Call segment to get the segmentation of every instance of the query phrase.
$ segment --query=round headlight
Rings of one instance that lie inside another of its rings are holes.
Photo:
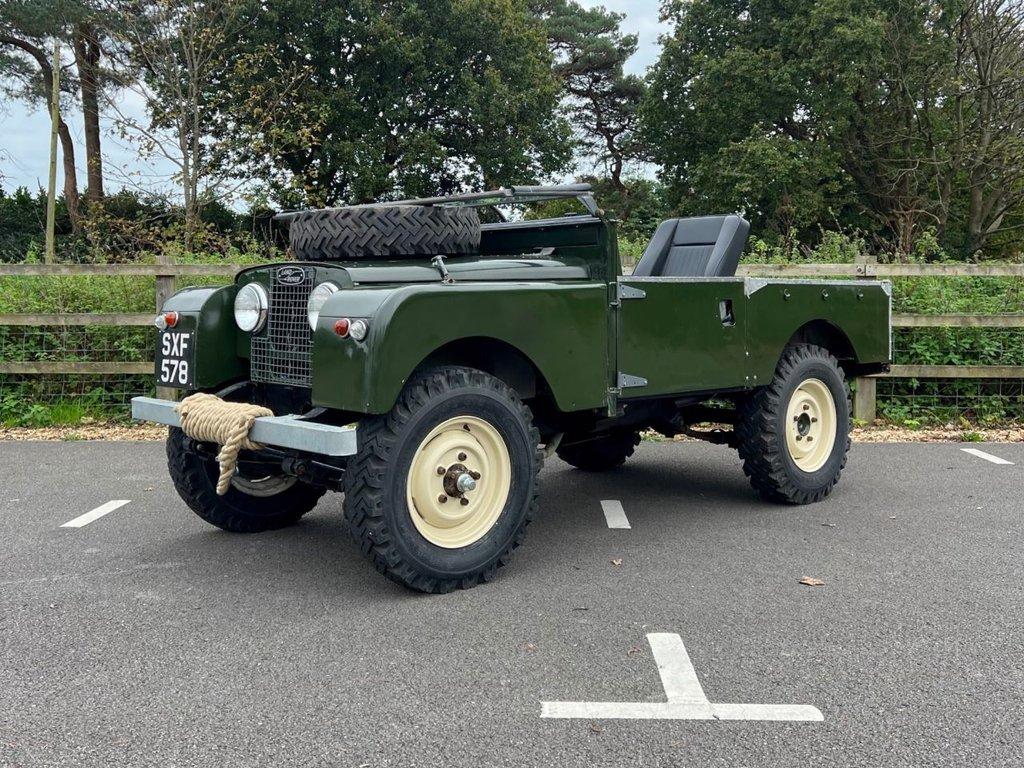
[[[321,310],[329,298],[340,290],[338,286],[329,282],[325,282],[320,284],[314,288],[309,297],[307,305],[307,311],[309,324],[312,330],[316,330]]]
[[[263,286],[257,283],[249,283],[238,291],[234,305],[234,315],[237,326],[244,332],[257,332],[265,325],[269,305],[269,301],[267,293]]]

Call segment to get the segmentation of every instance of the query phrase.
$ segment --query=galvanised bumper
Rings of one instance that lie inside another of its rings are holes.
[[[295,450],[317,455],[333,457],[344,457],[354,455],[357,451],[357,428],[353,426],[340,427],[304,420],[299,415],[278,417],[265,417],[257,419],[250,435],[253,441],[264,445]],[[176,410],[177,402],[146,397],[137,397],[132,399],[132,418],[139,421],[147,421],[180,428],[180,417]]]

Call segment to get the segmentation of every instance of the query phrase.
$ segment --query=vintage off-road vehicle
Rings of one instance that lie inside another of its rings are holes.
[[[489,581],[521,542],[539,503],[538,475],[546,454],[586,471],[614,470],[632,456],[644,430],[703,437],[737,447],[754,488],[769,500],[791,504],[815,503],[827,497],[839,479],[849,450],[850,406],[847,377],[884,371],[891,360],[889,284],[736,278],[750,226],[739,215],[672,220],[661,225],[633,275],[622,275],[614,223],[598,209],[587,186],[532,188],[288,214],[294,262],[244,269],[231,286],[186,289],[169,300],[157,320],[160,333],[156,367],[158,385],[267,407],[276,415],[257,419],[250,434],[258,449],[243,451],[226,494],[217,495],[218,447],[184,434],[175,401],[136,398],[134,417],[170,425],[167,452],[171,476],[180,496],[204,520],[232,532],[258,532],[294,524],[328,491],[342,491],[350,531],[381,573],[416,590],[441,592]],[[577,198],[586,212],[555,219],[480,224],[480,209],[563,198]]]

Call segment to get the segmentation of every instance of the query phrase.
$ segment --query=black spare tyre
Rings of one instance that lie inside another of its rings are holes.
[[[302,260],[317,261],[356,260],[376,257],[395,258],[479,253],[481,238],[481,224],[475,208],[399,205],[317,210],[301,212],[292,219],[290,227],[290,246],[295,257]]]

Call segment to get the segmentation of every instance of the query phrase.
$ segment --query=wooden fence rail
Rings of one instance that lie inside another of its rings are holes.
[[[878,264],[866,262],[850,264],[749,264],[740,267],[737,275],[751,277],[883,279],[901,277],[1024,277],[1024,264]],[[79,276],[104,277],[156,277],[155,307],[159,309],[165,299],[173,293],[177,278],[217,277],[229,278],[245,267],[229,264],[199,265],[160,263],[156,264],[0,264],[0,277]],[[873,421],[876,413],[876,378],[954,379],[1024,379],[1024,366],[926,365],[894,365],[889,373],[857,380],[854,410],[855,418]],[[0,315],[0,327],[150,327],[154,316],[149,313],[18,313]],[[30,362],[0,362],[0,375],[91,375],[114,374],[142,375],[151,373],[153,366],[148,362],[101,362],[34,361]],[[1024,328],[1024,314],[977,315],[967,314],[944,314],[926,315],[896,314],[893,318],[894,328],[979,328],[1002,329]]]

